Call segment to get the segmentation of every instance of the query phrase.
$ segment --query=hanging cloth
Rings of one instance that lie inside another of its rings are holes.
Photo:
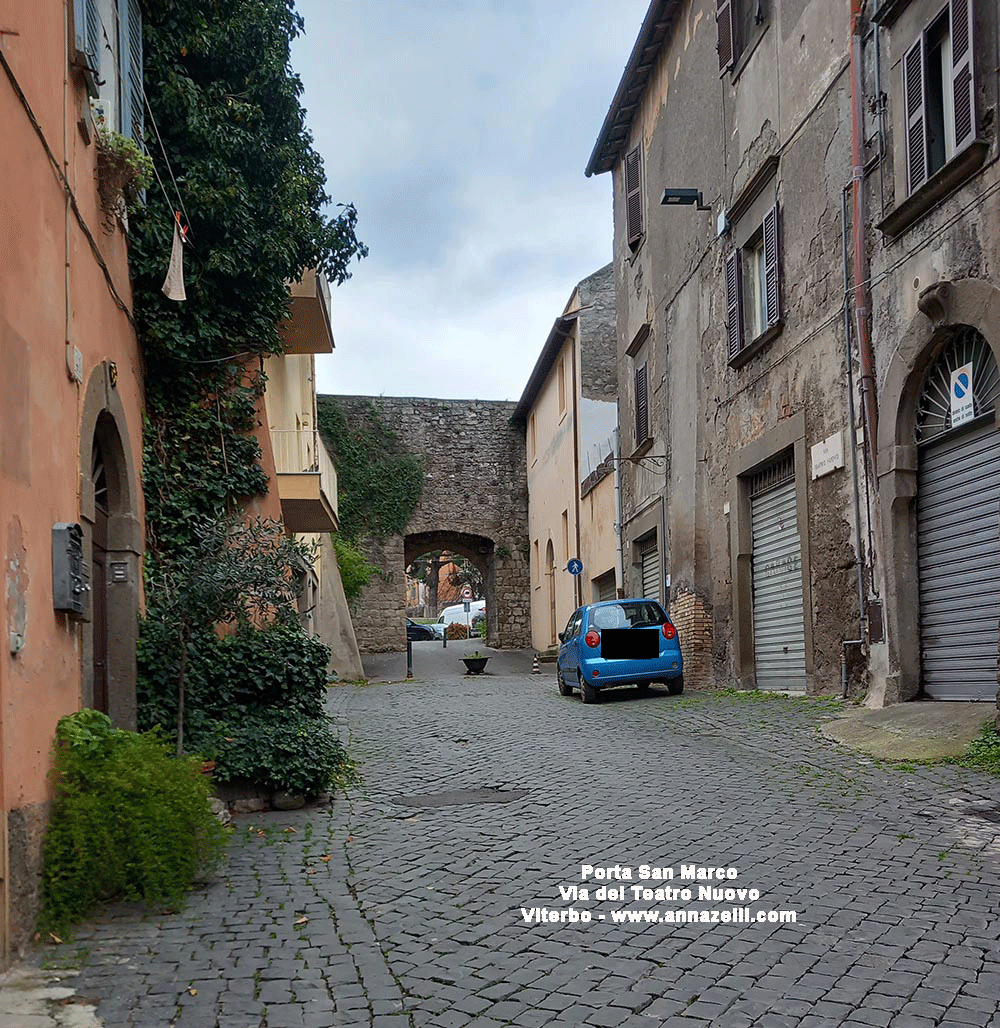
[[[180,212],[176,212],[173,231],[173,239],[169,264],[165,280],[162,287],[163,294],[169,299],[176,301],[182,301],[186,300],[183,272],[183,250],[187,229],[181,227],[180,218]]]

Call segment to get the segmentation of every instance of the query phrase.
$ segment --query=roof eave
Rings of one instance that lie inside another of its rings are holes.
[[[656,63],[656,58],[683,0],[652,0],[646,14],[617,89],[585,170],[586,177],[611,170],[629,133],[639,100],[644,92]]]

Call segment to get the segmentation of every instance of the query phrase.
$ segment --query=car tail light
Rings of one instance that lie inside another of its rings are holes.
[[[597,648],[600,643],[600,636],[598,632],[592,629],[585,634],[585,643],[592,648]]]
[[[677,633],[675,627],[669,622],[665,622],[662,627],[662,633],[665,638],[669,640],[675,638]]]

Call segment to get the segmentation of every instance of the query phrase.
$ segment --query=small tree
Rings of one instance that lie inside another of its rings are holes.
[[[203,522],[196,534],[197,544],[180,559],[160,560],[150,575],[149,584],[155,595],[153,607],[166,637],[175,641],[174,657],[177,685],[177,754],[183,754],[185,685],[190,643],[195,632],[211,625],[234,625],[245,628],[280,621],[297,622],[298,577],[311,566],[314,555],[309,547],[285,535],[279,522],[267,519],[245,520],[236,515]]]

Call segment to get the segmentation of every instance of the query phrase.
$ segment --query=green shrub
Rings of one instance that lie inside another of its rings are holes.
[[[316,717],[322,713],[326,695],[326,674],[330,651],[318,638],[307,635],[298,623],[278,622],[261,629],[244,627],[232,635],[220,637],[212,628],[194,634],[188,646],[185,729],[185,748],[208,755],[201,740],[212,731],[216,722],[234,722],[234,707],[254,714],[270,707],[284,717],[285,710]],[[142,623],[138,649],[140,725],[144,728],[160,727],[171,732],[176,724],[177,697],[174,668],[161,655],[170,651],[169,627],[152,618]]]
[[[358,542],[338,534],[332,534],[333,540],[345,595],[349,604],[356,602],[379,569],[370,562]]]
[[[446,637],[450,640],[464,640],[469,638],[469,631],[467,626],[459,622],[452,622],[447,627],[445,631]]]
[[[113,727],[109,718],[96,710],[84,710],[61,719],[57,727],[53,776],[55,792],[44,850],[41,927],[56,932],[85,917],[99,899],[117,896],[154,903],[176,903],[200,875],[212,868],[221,857],[227,832],[209,808],[210,782],[200,771],[200,759],[173,757],[166,742],[157,733],[137,734]]]
[[[218,747],[213,755],[216,762],[215,775],[221,781],[248,780],[270,791],[279,790],[298,795],[312,796],[335,787],[349,784],[358,778],[354,766],[325,716],[318,717],[292,712],[269,711],[232,719],[224,733],[216,736]]]

